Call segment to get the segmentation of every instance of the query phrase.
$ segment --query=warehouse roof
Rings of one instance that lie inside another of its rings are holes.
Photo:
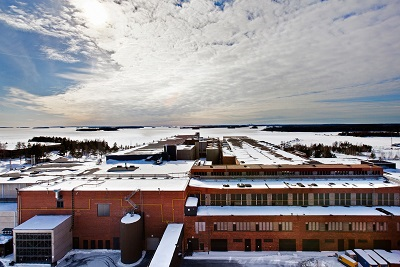
[[[154,191],[158,190],[163,191],[184,191],[189,183],[189,178],[171,178],[165,175],[164,176],[142,177],[121,177],[107,178],[109,177],[98,178],[72,177],[67,178],[63,177],[57,180],[33,185],[19,190],[22,191],[50,191],[58,189],[62,191],[73,191],[71,190],[80,191],[130,191],[134,190],[149,191]]]
[[[52,230],[56,228],[59,225],[71,217],[71,215],[36,215],[27,221],[14,228],[14,232],[16,230]]]
[[[168,225],[164,233],[157,249],[153,257],[149,266],[161,267],[165,266],[166,267],[170,267],[172,259],[179,243],[179,239],[182,233],[183,229],[183,224],[173,224],[168,224]]]
[[[331,216],[386,216],[388,215],[376,209],[378,207],[351,206],[349,207],[341,206],[330,206],[326,207],[318,206],[310,206],[306,207],[298,206],[199,206],[197,214],[199,216],[293,216]],[[397,207],[397,215],[400,215],[400,207]],[[381,207],[382,209],[386,209],[386,207]]]
[[[334,178],[312,179],[290,178],[268,179],[242,179],[238,178],[230,179],[191,179],[190,184],[188,184],[192,187],[227,189],[266,189],[295,188],[375,188],[398,187],[399,185],[387,180],[382,177],[378,178],[353,178],[345,177],[343,178]]]

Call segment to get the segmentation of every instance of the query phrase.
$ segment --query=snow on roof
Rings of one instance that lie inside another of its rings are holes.
[[[55,181],[37,184],[24,188],[20,189],[20,191],[51,191],[59,188],[62,191],[70,191],[74,189],[76,191],[130,191],[134,190],[149,191],[154,191],[158,190],[163,191],[184,191],[189,183],[189,178],[170,178],[165,176],[163,177],[150,177],[146,178],[142,177],[132,177],[96,178],[88,179],[84,177],[79,177],[61,178]]]
[[[354,249],[355,253],[361,256],[368,264],[375,265],[375,261],[371,258],[369,254],[367,254],[364,250],[360,249]]]
[[[17,203],[0,203],[0,212],[5,211],[15,211],[16,213],[17,209]]]
[[[391,213],[396,216],[400,216],[400,207],[396,206],[381,206],[383,207],[379,207]]]
[[[385,260],[391,264],[397,263],[398,264],[400,263],[400,259],[399,254],[395,253],[388,252],[382,249],[375,249],[374,251],[380,256],[385,259]]]
[[[165,267],[163,266],[169,267],[177,245],[179,245],[179,239],[183,229],[183,224],[168,224],[168,225],[165,231],[157,249],[153,257],[149,267]]]
[[[191,179],[190,186],[194,187],[209,188],[215,188],[243,189],[243,187],[239,187],[238,184],[252,185],[244,188],[249,189],[264,189],[268,188],[272,189],[289,188],[358,188],[371,188],[394,187],[398,187],[399,185],[392,182],[389,182],[382,178],[350,178],[346,177],[344,178],[335,178],[313,179],[290,178],[270,179],[242,179],[238,178],[232,179]]]
[[[188,197],[185,205],[187,207],[196,207],[198,202],[198,198],[194,197]]]
[[[193,145],[177,145],[177,150],[192,150],[195,146]]]
[[[237,158],[238,161],[243,163],[250,164],[254,163],[263,164],[301,164],[306,161],[305,159],[272,146],[272,145],[261,142],[254,140],[258,145],[258,147],[251,144],[247,142],[248,137],[244,136],[238,137],[224,136],[228,143],[232,152]],[[234,144],[234,140],[240,140],[240,146]]]
[[[1,233],[0,238],[0,244],[5,244],[14,237],[11,235],[2,235]]]
[[[387,264],[386,261],[383,260],[377,253],[372,250],[364,250],[371,258],[379,264]]]
[[[348,207],[340,206],[331,206],[327,207],[317,206],[310,206],[306,207],[296,206],[199,206],[198,209],[197,216],[281,216],[301,215],[308,216],[331,216],[329,215],[338,216],[386,216],[386,214],[380,212],[373,207],[355,206]]]
[[[124,166],[125,162],[130,166],[133,165],[138,168],[133,171],[129,172],[124,171],[123,173],[131,173],[136,175],[139,174],[157,174],[180,173],[184,173],[189,172],[195,161],[178,160],[180,161],[165,161],[161,164],[156,164],[152,161],[140,160],[124,161],[108,160],[107,163],[109,164],[104,164],[97,167],[101,169],[95,173],[98,174],[107,174],[108,169],[114,166],[118,166],[119,165]]]
[[[71,215],[36,215],[27,221],[14,228],[14,232],[16,230],[52,230],[56,228],[59,225],[71,217]]]
[[[125,224],[129,224],[139,221],[141,217],[139,214],[127,214],[121,219],[121,223]]]

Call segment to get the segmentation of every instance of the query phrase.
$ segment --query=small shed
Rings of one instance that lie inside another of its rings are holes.
[[[14,261],[17,263],[42,263],[51,264],[61,259],[66,253],[72,249],[72,233],[71,231],[72,219],[71,215],[37,215],[13,229],[13,233]]]
[[[12,235],[8,235],[0,234],[0,256],[3,257],[8,255],[12,253],[13,252],[13,248]]]
[[[198,197],[188,197],[186,202],[185,205],[185,216],[197,216],[197,215]]]

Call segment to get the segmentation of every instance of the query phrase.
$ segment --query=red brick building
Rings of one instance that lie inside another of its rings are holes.
[[[33,186],[20,190],[18,196],[19,222],[24,222],[36,215],[72,215],[73,247],[87,249],[119,249],[120,225],[120,220],[126,213],[134,211],[143,215],[145,239],[143,241],[143,248],[151,250],[155,249],[168,223],[173,222],[184,222],[183,210],[186,199],[186,190],[189,179],[185,178],[164,179],[121,177],[88,180],[84,178],[71,177]]]
[[[184,248],[190,251],[227,250],[340,250],[355,248],[373,248],[400,249],[400,220],[399,185],[383,178],[381,167],[365,165],[308,165],[268,166],[264,165],[228,166],[194,166],[191,171],[193,178],[152,178],[120,176],[91,179],[75,177],[57,179],[22,189],[18,192],[19,220],[20,224],[38,214],[52,214],[72,215],[73,247],[86,249],[101,248],[119,249],[120,219],[128,212],[141,213],[144,219],[144,233],[143,248],[151,250],[155,249],[168,223],[175,222],[184,223]],[[196,197],[198,201],[195,213],[185,215],[185,205],[188,196]]]

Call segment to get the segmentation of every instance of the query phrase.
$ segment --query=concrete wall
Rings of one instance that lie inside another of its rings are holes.
[[[17,211],[0,211],[0,230],[6,228],[13,228],[18,225],[17,216]]]
[[[69,218],[61,224],[56,227],[53,231],[52,237],[53,245],[53,257],[52,262],[55,262],[59,260],[66,255],[66,253],[70,251],[72,248],[72,233],[71,229],[72,223],[72,218]]]

